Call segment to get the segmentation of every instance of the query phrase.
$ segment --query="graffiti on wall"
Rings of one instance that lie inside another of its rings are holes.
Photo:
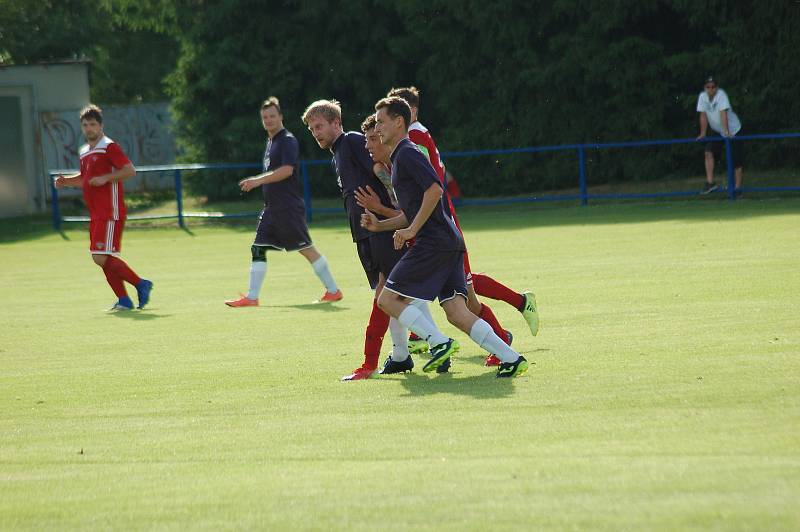
[[[166,103],[123,106],[108,106],[103,108],[104,126],[104,133],[117,142],[135,166],[174,164],[176,153],[175,139],[171,132],[171,116]],[[50,112],[41,112],[42,133],[41,137],[46,169],[77,169],[79,165],[79,151],[85,140],[82,135],[78,118],[79,110],[70,111]],[[157,188],[171,185],[171,176],[164,176],[157,174],[137,174],[136,178],[125,185],[131,188]]]

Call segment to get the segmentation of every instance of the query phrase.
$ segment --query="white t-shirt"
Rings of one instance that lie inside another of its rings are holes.
[[[716,93],[713,100],[710,100],[706,92],[702,91],[699,95],[697,105],[697,112],[705,112],[708,119],[709,126],[715,131],[721,135],[723,134],[723,127],[721,119],[721,111],[728,110],[728,119],[729,131],[731,135],[736,135],[741,128],[741,122],[731,107],[727,94],[720,88]]]

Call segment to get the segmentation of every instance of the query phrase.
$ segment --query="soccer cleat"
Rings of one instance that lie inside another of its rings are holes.
[[[153,282],[149,280],[142,279],[136,287],[139,304],[137,308],[142,310],[148,303],[150,298],[150,294],[153,288]]]
[[[127,295],[123,297],[119,298],[117,302],[108,310],[110,311],[128,311],[134,308],[133,302],[131,300]]]
[[[363,380],[370,379],[378,377],[378,370],[375,368],[369,368],[362,366],[354,370],[352,374],[342,377],[340,381],[348,381]]]
[[[539,329],[539,320],[538,307],[537,309],[535,294],[529,291],[527,291],[522,294],[525,300],[523,309],[521,312],[523,317],[528,324],[533,336],[537,336]]]
[[[334,293],[326,292],[315,303],[326,303],[340,301],[343,297],[341,290],[338,290]]]
[[[488,367],[498,366],[501,364],[501,360],[493,354],[490,353],[487,357],[484,365]],[[510,331],[506,330],[505,332],[509,339],[508,345],[511,345],[513,341],[513,335]]]
[[[529,369],[529,362],[522,356],[520,356],[515,362],[507,362],[501,363],[497,371],[496,378],[509,378],[521,376]]]
[[[435,370],[447,362],[453,354],[459,350],[459,343],[452,339],[449,339],[448,341],[433,347],[430,352],[431,354],[431,359],[423,366],[423,372],[430,372]]]
[[[230,307],[255,307],[259,306],[259,299],[251,299],[242,294],[240,294],[241,297],[237,300],[226,300],[225,304]]]
[[[383,367],[380,372],[380,374],[391,374],[402,373],[413,370],[414,365],[413,358],[409,355],[407,359],[403,361],[397,362],[392,359],[391,355],[389,355],[386,360]]]
[[[440,374],[447,373],[448,373],[451,366],[451,360],[449,357],[446,361],[436,368],[436,373]]]
[[[718,190],[718,186],[714,183],[707,183],[707,181],[703,188],[700,192],[701,195],[705,195],[715,191]]]
[[[419,338],[413,339],[409,338],[408,343],[408,349],[409,353],[414,354],[421,354],[426,352],[430,349],[428,343],[424,340]]]

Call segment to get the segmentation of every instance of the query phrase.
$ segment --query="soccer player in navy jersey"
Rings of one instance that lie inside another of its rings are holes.
[[[373,233],[360,226],[363,210],[356,202],[356,192],[365,188],[375,191],[379,203],[386,208],[391,208],[392,202],[389,192],[378,179],[373,170],[373,161],[366,148],[364,134],[353,131],[345,132],[342,125],[341,105],[336,100],[319,100],[310,104],[301,118],[321,148],[331,151],[332,157],[332,167],[337,177],[349,221],[352,238],[370,286],[379,296],[386,278],[405,251],[395,249],[391,235],[387,233]],[[392,337],[395,351],[401,358],[406,347],[407,330],[394,319],[385,314],[374,300],[365,336],[364,355],[364,364],[341,380],[362,380],[375,376],[383,338],[388,328]]]
[[[258,297],[267,271],[266,250],[271,249],[287,251],[297,251],[306,258],[325,288],[325,292],[318,302],[323,303],[342,300],[342,295],[330,271],[326,258],[317,251],[310,237],[305,219],[305,206],[299,180],[299,145],[297,139],[284,128],[279,100],[273,96],[263,102],[260,111],[263,127],[267,131],[268,137],[264,158],[263,173],[242,180],[238,183],[242,191],[246,192],[261,186],[264,198],[264,208],[261,213],[255,239],[251,247],[252,259],[248,294],[225,302],[229,307],[250,307],[259,305]]]
[[[408,138],[411,113],[408,103],[400,97],[387,97],[376,103],[376,130],[383,144],[391,148],[392,182],[402,214],[382,221],[368,210],[362,217],[362,225],[373,232],[393,231],[394,246],[400,250],[412,238],[415,242],[392,270],[378,298],[379,307],[429,343],[431,347],[431,359],[423,366],[423,371],[430,372],[445,364],[459,347],[456,341],[443,335],[416,307],[410,304],[412,300],[430,301],[437,298],[451,323],[470,336],[473,341],[501,359],[496,376],[503,378],[522,375],[529,367],[527,360],[513,350],[494,332],[489,324],[469,311],[466,304],[467,289],[463,263],[464,244],[460,233],[446,211],[442,200],[443,186],[428,160]]]
[[[539,326],[539,318],[535,295],[529,291],[518,293],[484,273],[472,273],[468,254],[465,250],[464,262],[468,291],[468,306],[472,312],[484,319],[491,325],[495,333],[510,344],[512,339],[511,333],[503,329],[490,307],[479,300],[478,295],[506,302],[521,313],[534,336],[538,334]],[[411,109],[411,124],[409,128],[409,138],[429,160],[442,184],[446,187],[445,170],[437,146],[428,129],[419,122],[418,113],[420,100],[418,88],[411,86],[391,89],[386,95],[400,97],[406,100]],[[445,187],[444,194],[445,203],[456,226],[463,236],[454,205]],[[491,353],[486,360],[486,366],[495,366],[501,362]]]

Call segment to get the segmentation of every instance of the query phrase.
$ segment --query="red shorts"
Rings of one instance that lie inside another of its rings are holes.
[[[125,220],[90,220],[89,230],[90,240],[90,252],[93,254],[116,254],[120,253],[122,236]]]

